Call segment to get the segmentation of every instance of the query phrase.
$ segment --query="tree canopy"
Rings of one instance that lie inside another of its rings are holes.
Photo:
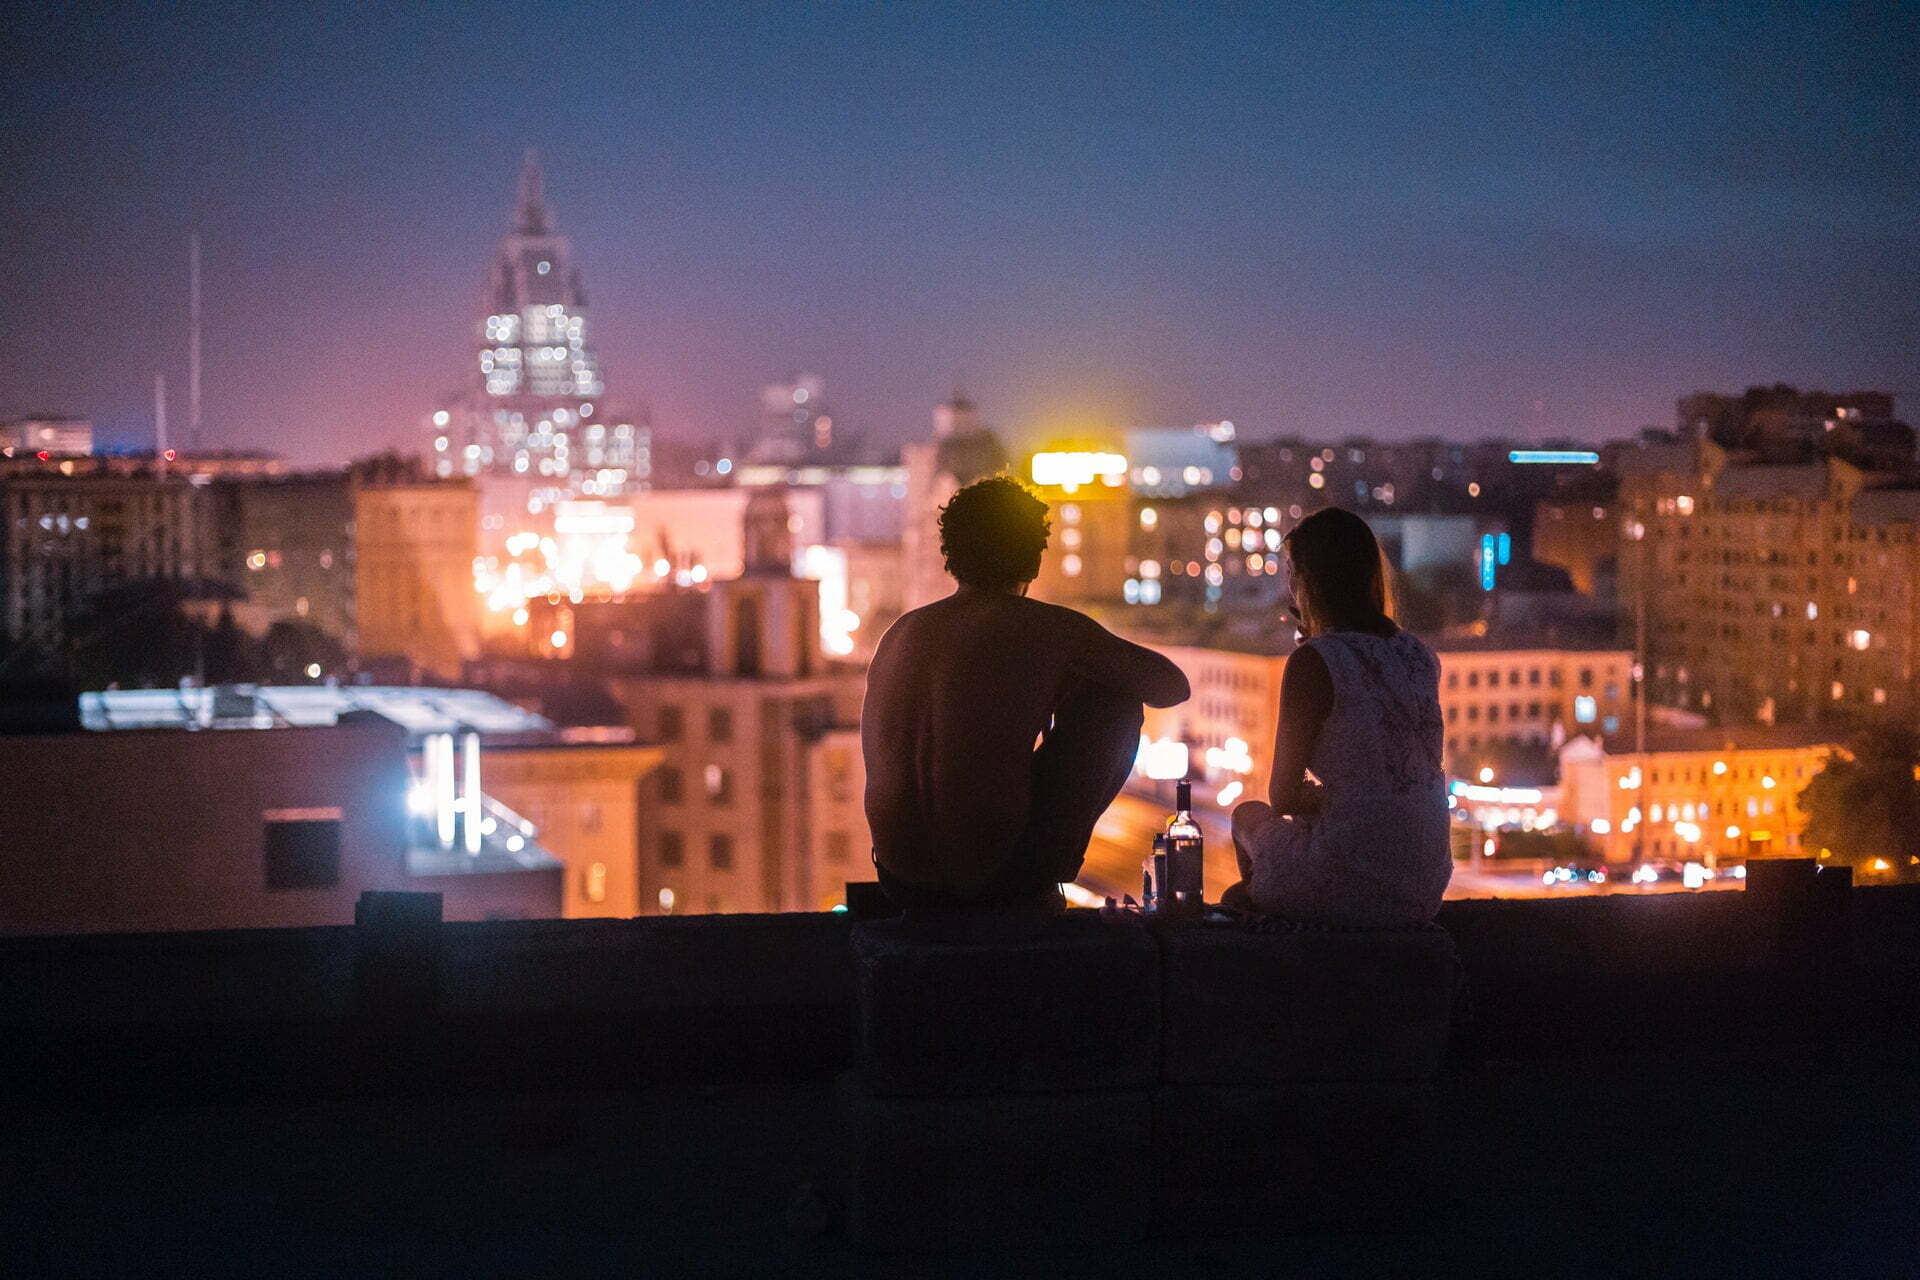
[[[1833,753],[1799,796],[1809,820],[1802,840],[1809,848],[1827,850],[1827,860],[1854,867],[1857,876],[1873,878],[1920,878],[1920,780],[1914,773],[1920,766],[1920,733],[1902,724],[1875,724],[1856,733],[1848,751]]]

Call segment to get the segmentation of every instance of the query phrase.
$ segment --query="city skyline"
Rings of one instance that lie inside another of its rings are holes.
[[[255,14],[229,24],[190,9],[153,29],[80,14],[32,21],[4,95],[20,129],[5,213],[19,232],[0,307],[14,341],[0,360],[0,411],[91,416],[109,447],[148,441],[153,374],[185,387],[187,235],[204,237],[207,444],[272,449],[304,462],[419,444],[418,421],[465,373],[476,260],[496,239],[521,150],[538,147],[594,287],[596,340],[608,378],[668,435],[718,436],[751,426],[758,387],[799,369],[824,374],[844,427],[890,444],[913,436],[956,381],[1015,433],[1233,418],[1249,433],[1605,437],[1667,420],[1676,394],[1766,380],[1912,393],[1919,299],[1912,166],[1920,111],[1897,90],[1920,45],[1900,6],[1848,17],[1620,13],[1603,26],[1491,10],[1347,17],[1052,12],[985,19],[851,7],[799,17],[582,12],[595,41],[534,40],[508,11],[403,10],[376,34],[325,10]]]

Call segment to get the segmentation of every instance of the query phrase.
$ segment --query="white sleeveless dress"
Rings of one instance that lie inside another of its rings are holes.
[[[1452,873],[1443,755],[1444,731],[1438,699],[1439,660],[1420,639],[1403,630],[1388,636],[1336,631],[1304,642],[1323,658],[1332,679],[1334,700],[1309,758],[1309,770],[1324,786],[1320,814],[1309,817],[1276,816],[1245,834],[1244,849],[1251,860],[1250,897],[1260,911],[1329,923],[1380,927],[1432,920]]]

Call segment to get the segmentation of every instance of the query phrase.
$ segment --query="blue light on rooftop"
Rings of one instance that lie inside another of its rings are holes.
[[[1509,462],[1515,464],[1584,465],[1598,465],[1601,456],[1595,451],[1570,450],[1511,450],[1509,454]]]

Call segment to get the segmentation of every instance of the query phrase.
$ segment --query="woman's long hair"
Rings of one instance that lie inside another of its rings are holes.
[[[1338,507],[1319,510],[1300,521],[1283,539],[1293,572],[1293,592],[1303,620],[1316,632],[1351,623],[1369,623],[1393,617],[1393,599],[1389,566],[1372,530],[1359,515]]]

